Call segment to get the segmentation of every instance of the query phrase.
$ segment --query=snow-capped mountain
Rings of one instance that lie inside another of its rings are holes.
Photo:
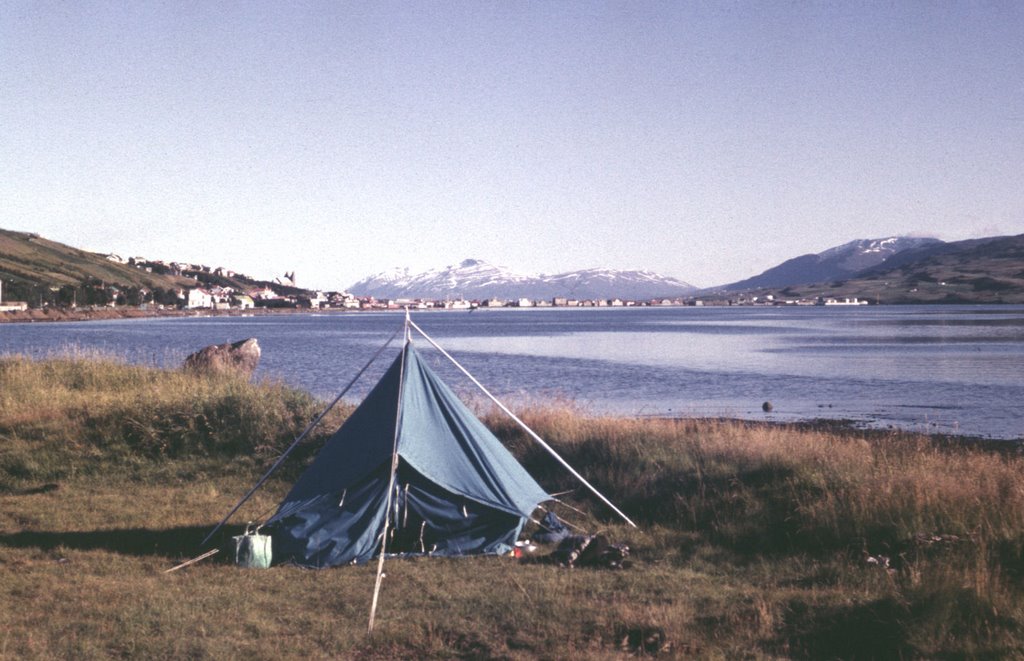
[[[596,299],[617,297],[626,300],[642,300],[651,298],[681,296],[692,293],[697,288],[683,281],[644,270],[587,269],[543,278],[552,289],[554,296],[558,295],[581,299]]]
[[[942,243],[939,239],[918,237],[891,237],[882,239],[868,239],[856,240],[843,245],[826,250],[818,255],[820,263],[824,263],[833,260],[839,268],[849,273],[854,273],[877,266],[896,254],[912,248],[918,248],[922,246]]]
[[[860,272],[880,265],[898,253],[928,245],[941,244],[940,240],[932,238],[904,237],[887,237],[889,238],[856,240],[818,253],[805,255],[788,260],[751,278],[715,288],[730,291],[803,285],[849,279]]]
[[[366,278],[350,287],[349,291],[355,295],[389,299],[402,298],[486,300],[491,298],[506,299],[528,298],[538,300],[560,297],[579,299],[607,299],[616,298],[635,300],[685,295],[695,290],[693,286],[677,279],[666,277],[647,271],[627,271],[607,269],[590,269],[553,275],[524,275],[477,259],[467,259],[459,264],[415,274],[406,269],[393,269]]]

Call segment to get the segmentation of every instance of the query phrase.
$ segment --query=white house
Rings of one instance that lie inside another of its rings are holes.
[[[2,304],[2,281],[0,281],[0,312],[15,311],[22,311],[27,310],[28,306],[26,302],[11,301],[6,304]]]
[[[233,300],[239,309],[244,310],[250,310],[254,308],[254,301],[250,296],[242,294],[243,295],[234,295]]]
[[[315,309],[321,309],[329,307],[329,299],[324,292],[318,290],[311,294],[310,299],[311,307]]]
[[[214,303],[212,294],[204,289],[200,288],[194,288],[189,290],[186,306],[188,308],[212,308]]]
[[[273,288],[265,287],[250,290],[249,295],[254,299],[271,300],[279,298]]]
[[[851,298],[847,297],[842,299],[828,298],[824,301],[824,305],[829,306],[855,306],[866,305],[870,304],[866,300],[862,301],[855,297]]]

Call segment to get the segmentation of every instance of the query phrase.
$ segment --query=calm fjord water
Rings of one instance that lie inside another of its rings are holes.
[[[867,426],[894,426],[919,431],[960,433],[1006,439],[1024,438],[1024,306],[884,306],[880,307],[571,309],[414,312],[413,319],[493,391],[513,405],[563,399],[592,412],[639,415],[720,416],[783,421],[823,418],[848,419]],[[336,394],[403,321],[399,313],[335,313],[247,317],[202,317],[49,324],[0,324],[0,352],[45,355],[68,350],[100,350],[136,362],[175,366],[189,353],[209,344],[256,337],[264,351],[257,376],[282,380],[326,397]],[[471,395],[474,388],[423,340],[417,341],[425,357],[462,394]],[[398,351],[397,341],[351,393],[352,400],[364,394]],[[771,400],[774,410],[766,415],[760,406]]]

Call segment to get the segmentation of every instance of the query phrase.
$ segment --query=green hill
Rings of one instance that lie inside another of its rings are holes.
[[[842,281],[788,287],[780,290],[766,290],[781,298],[854,297],[887,304],[932,303],[1024,303],[1024,234],[930,245],[904,251],[894,256],[879,266],[860,272],[854,277]]]
[[[43,238],[35,234],[0,229],[0,275],[6,283],[22,283],[47,286],[79,285],[94,279],[108,284],[125,286],[162,287],[180,287],[195,286],[195,281],[186,277],[150,273],[141,268],[108,259],[105,255],[85,251]]]
[[[199,266],[176,268],[162,261],[150,261],[122,263],[103,254],[86,251],[43,238],[36,234],[0,229],[0,277],[3,301],[27,301],[31,307],[107,304],[113,302],[120,304],[135,305],[146,302],[171,305],[179,304],[178,292],[200,286],[220,286],[242,291],[265,285],[286,296],[308,296],[309,292],[303,289],[253,279],[247,276]]]
[[[1024,303],[1024,235],[1019,235],[956,242],[909,251],[896,257],[884,267],[866,271],[847,283],[866,292],[875,291],[880,293],[883,302]]]
[[[41,303],[64,304],[74,301],[82,305],[100,300],[103,292],[109,293],[111,286],[119,291],[136,292],[144,290],[166,296],[180,289],[197,286],[195,279],[176,275],[148,272],[143,268],[110,260],[105,255],[85,251],[43,238],[36,234],[11,231],[0,229],[0,278],[3,282],[3,300],[24,300],[35,306]]]

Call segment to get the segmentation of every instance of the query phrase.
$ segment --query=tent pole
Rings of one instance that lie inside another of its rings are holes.
[[[381,543],[369,617],[367,634],[371,634],[374,628],[375,618],[382,581],[388,530],[394,489],[398,463],[398,443],[401,426],[403,394],[405,381],[405,371],[406,354],[410,340],[410,332],[409,327],[410,321],[408,309],[406,307],[405,337],[399,374],[398,400],[397,404],[390,472],[385,510],[385,518],[381,538]]]
[[[203,547],[213,536],[269,478],[280,466],[294,449],[324,418],[351,388],[362,375],[389,345],[397,335],[399,331],[395,331],[387,341],[359,371],[355,376],[326,408],[307,427],[282,454],[271,467],[250,490],[234,507],[213,529],[198,546]]]
[[[594,494],[624,520],[633,527],[638,527],[633,521],[595,488],[534,431],[483,386],[475,377],[417,325],[409,319],[408,323],[420,333],[424,338],[447,358],[465,375],[490,399],[575,477]]]

